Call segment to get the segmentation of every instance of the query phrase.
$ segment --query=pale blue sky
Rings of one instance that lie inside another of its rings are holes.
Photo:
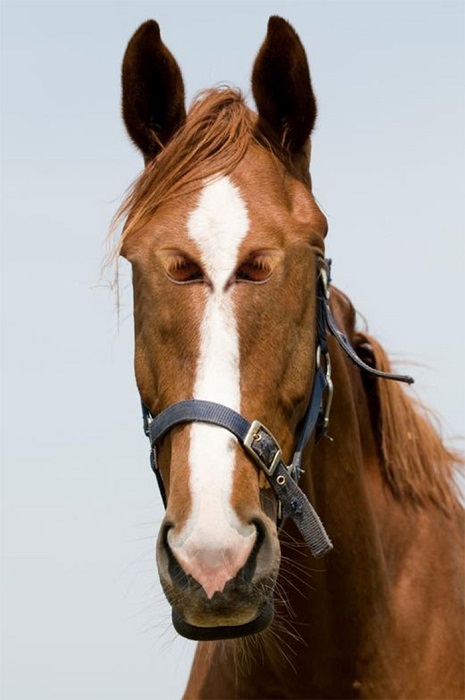
[[[231,2],[40,2],[2,2],[2,162],[3,344],[3,515],[2,622],[3,699],[8,700],[131,700],[180,697],[194,644],[177,637],[170,625],[170,613],[157,584],[153,549],[162,511],[140,423],[138,398],[132,375],[132,327],[129,276],[122,265],[124,295],[119,335],[111,292],[98,281],[106,229],[125,189],[143,164],[126,136],[120,118],[119,67],[128,38],[141,22],[152,16],[160,22],[164,39],[183,68],[189,100],[198,89],[226,80],[248,91],[250,71],[270,14],[281,14],[293,23],[307,48],[320,114],[314,137],[312,174],[316,196],[329,218],[328,252],[333,259],[334,282],[345,290],[368,321],[371,330],[397,358],[404,359],[417,379],[416,391],[441,416],[447,436],[464,433],[464,20],[463,2],[383,1]]]

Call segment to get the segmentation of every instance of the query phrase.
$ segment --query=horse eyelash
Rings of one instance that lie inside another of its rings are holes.
[[[271,270],[271,266],[269,260],[264,256],[257,256],[245,261],[246,264],[250,264],[257,269],[261,270],[265,270],[267,271]]]
[[[176,256],[169,262],[171,262],[170,266],[171,270],[179,270],[187,267],[191,264],[197,264],[195,263],[191,259],[181,256]]]
[[[243,281],[248,281],[256,283],[260,283],[266,281],[269,277],[272,271],[273,267],[270,263],[270,261],[267,256],[258,254],[259,255],[252,255],[241,263],[238,267],[235,274],[236,280]],[[258,272],[263,272],[267,275],[263,279],[253,280],[244,270],[247,266]]]
[[[197,282],[203,280],[204,276],[201,267],[193,260],[186,256],[179,255],[171,257],[167,272],[171,279],[177,283],[181,283]],[[177,272],[187,270],[191,265],[193,269],[193,274],[184,280],[176,279],[172,276]]]

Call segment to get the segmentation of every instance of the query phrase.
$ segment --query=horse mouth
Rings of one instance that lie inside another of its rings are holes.
[[[201,641],[237,638],[259,633],[269,626],[274,616],[274,601],[270,591],[274,583],[269,579],[255,586],[248,586],[234,580],[227,584],[224,592],[215,594],[212,599],[208,600],[202,588],[195,583],[189,587],[189,594],[185,597],[173,596],[173,590],[164,585],[165,593],[172,606],[172,619],[174,627],[180,635],[192,640]]]
[[[266,565],[257,566],[257,547],[235,577],[229,580],[222,591],[215,592],[212,597],[208,596],[201,584],[183,570],[172,553],[166,540],[162,549],[157,551],[161,583],[166,597],[172,608],[172,616],[173,626],[180,635],[192,640],[201,641],[238,638],[259,633],[269,626],[274,616],[273,592],[277,574],[279,559],[270,557],[268,552],[262,547],[263,552],[267,554]],[[258,573],[259,579],[254,581]]]
[[[174,608],[172,610],[172,618],[173,626],[180,635],[188,639],[196,641],[209,641],[225,639],[230,639],[252,635],[261,632],[267,628],[273,620],[274,614],[274,606],[272,600],[266,600],[260,609],[259,613],[246,622],[223,624],[223,620],[219,619],[217,624],[213,625],[203,624],[192,624],[182,617],[180,613]]]

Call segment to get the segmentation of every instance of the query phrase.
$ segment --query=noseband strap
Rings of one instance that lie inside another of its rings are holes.
[[[278,443],[268,429],[257,421],[251,423],[234,410],[216,403],[199,400],[187,400],[171,405],[149,423],[149,433],[156,469],[156,445],[171,429],[180,424],[196,422],[212,424],[226,429],[234,435],[245,450],[265,473],[269,482],[282,506],[284,520],[288,516],[293,519],[314,556],[321,557],[332,549],[332,545],[318,516],[307,498],[294,479],[292,465],[287,467],[281,457],[281,450]],[[314,398],[321,405],[322,390]]]
[[[260,422],[256,420],[251,423],[238,413],[227,406],[207,401],[192,399],[173,404],[154,417],[146,406],[142,403],[144,430],[151,443],[151,466],[156,475],[163,501],[166,508],[166,496],[164,486],[157,463],[157,445],[168,432],[176,426],[194,422],[207,423],[226,429],[234,435],[247,453],[265,474],[282,507],[282,523],[288,517],[293,519],[314,556],[321,557],[330,551],[333,546],[315,510],[297,483],[301,473],[302,454],[313,433],[318,441],[327,431],[333,391],[331,376],[331,364],[327,342],[327,330],[333,335],[345,354],[362,370],[379,378],[394,380],[411,384],[414,380],[408,376],[383,372],[369,366],[361,360],[345,335],[339,329],[329,306],[330,272],[331,261],[317,258],[318,270],[316,305],[317,342],[316,349],[316,369],[311,396],[306,413],[302,422],[291,464],[287,466],[282,459],[282,453],[278,443],[270,431]]]

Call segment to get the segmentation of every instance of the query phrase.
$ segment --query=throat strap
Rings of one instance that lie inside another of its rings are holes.
[[[321,317],[323,320],[322,327],[326,326],[348,358],[364,371],[379,378],[402,382],[410,385],[414,383],[414,379],[411,376],[385,372],[372,367],[365,363],[357,354],[346,335],[339,329],[330,307],[329,300],[330,296],[331,270],[331,260],[321,258],[321,266],[319,270],[319,282],[322,289],[321,297],[317,298],[317,303],[319,311],[317,315],[318,323],[320,328]]]
[[[333,315],[328,304],[326,316],[327,325],[331,333],[347,356],[361,369],[370,374],[380,378],[403,382],[409,384],[413,384],[414,380],[411,376],[385,372],[369,366],[358,356],[346,336],[338,328]]]

